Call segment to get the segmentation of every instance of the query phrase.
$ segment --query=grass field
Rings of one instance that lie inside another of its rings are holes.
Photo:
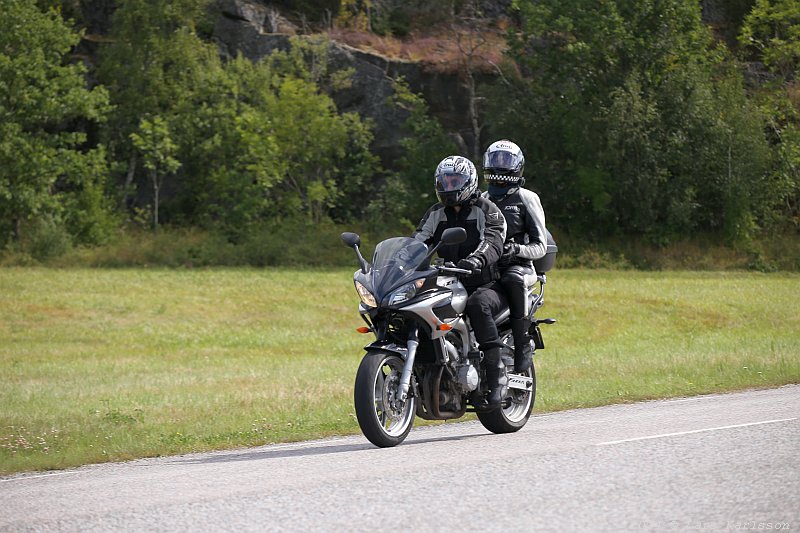
[[[356,312],[357,298],[351,282],[352,269],[301,271],[285,269],[165,270],[71,270],[8,268],[0,272],[0,474],[74,466],[89,463],[305,439],[358,432],[352,405],[352,385],[364,344],[371,338],[353,331],[362,324]],[[555,269],[549,277],[546,303],[539,316],[555,316],[559,323],[544,329],[546,349],[537,353],[538,389],[536,412],[800,382],[800,274],[650,272]]]

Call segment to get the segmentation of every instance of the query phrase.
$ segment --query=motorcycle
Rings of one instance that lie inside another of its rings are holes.
[[[415,238],[397,237],[384,240],[376,246],[371,265],[366,261],[360,251],[360,236],[347,232],[341,235],[343,242],[355,251],[360,267],[354,274],[354,284],[360,299],[359,312],[366,325],[358,328],[359,333],[373,333],[376,339],[367,345],[355,378],[354,403],[359,426],[368,440],[378,447],[391,447],[400,444],[409,434],[416,416],[428,420],[456,419],[474,411],[484,427],[495,434],[515,432],[522,428],[530,417],[536,395],[536,377],[533,365],[522,374],[513,374],[514,358],[513,339],[507,306],[495,319],[504,348],[502,358],[506,366],[502,406],[490,410],[483,407],[488,388],[482,353],[479,349],[465,312],[468,294],[459,278],[471,273],[438,259],[431,265],[431,259],[440,246],[459,244],[467,238],[464,228],[450,228],[443,232],[440,242],[430,248]],[[535,264],[537,274],[526,279],[529,331],[534,350],[545,348],[539,325],[555,323],[553,318],[537,319],[533,315],[543,302],[546,273],[553,265],[557,248],[549,235],[548,254]]]

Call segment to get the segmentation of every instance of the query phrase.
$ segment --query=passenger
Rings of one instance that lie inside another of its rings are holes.
[[[531,323],[527,320],[525,275],[535,275],[533,260],[543,257],[547,250],[545,216],[538,194],[523,188],[525,181],[523,174],[525,159],[520,147],[508,140],[500,140],[489,146],[484,155],[483,170],[488,189],[483,195],[498,206],[506,221],[506,237],[501,257],[498,262],[501,272],[500,282],[508,302],[515,350],[514,369],[516,373],[523,373],[531,367],[533,350],[528,332]]]

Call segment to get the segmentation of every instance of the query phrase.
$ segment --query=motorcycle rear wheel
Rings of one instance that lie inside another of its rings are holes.
[[[511,400],[508,407],[501,409],[495,409],[491,411],[476,411],[477,416],[482,425],[488,430],[496,434],[511,433],[520,430],[528,421],[535,401],[536,387],[536,380],[535,369],[533,365],[520,375],[532,378],[533,382],[531,390],[527,391],[516,389],[509,389],[504,404]]]
[[[354,390],[354,405],[360,428],[367,439],[378,447],[393,447],[405,440],[413,425],[416,408],[416,398],[409,396],[400,408],[391,405],[398,390],[404,364],[404,360],[393,352],[376,351],[367,353],[362,360],[357,372]]]

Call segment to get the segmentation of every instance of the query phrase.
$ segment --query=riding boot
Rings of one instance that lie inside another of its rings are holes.
[[[511,324],[514,343],[514,349],[515,353],[514,362],[514,371],[519,374],[525,372],[531,367],[533,351],[531,347],[531,339],[527,331],[528,323],[526,319],[512,319]]]
[[[503,396],[503,387],[505,379],[505,368],[501,356],[501,348],[491,348],[485,352],[485,359],[487,383],[489,389],[489,393],[487,397],[487,406],[490,410],[502,406]]]

